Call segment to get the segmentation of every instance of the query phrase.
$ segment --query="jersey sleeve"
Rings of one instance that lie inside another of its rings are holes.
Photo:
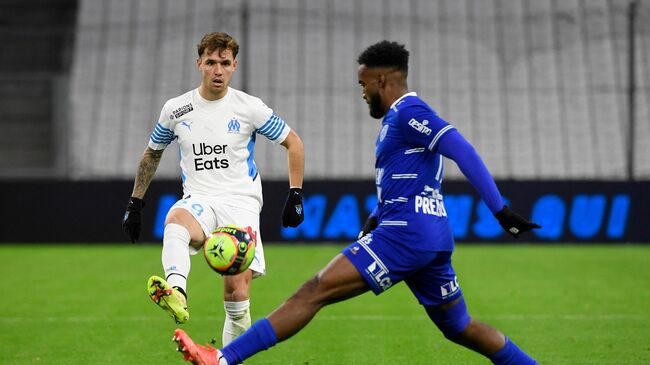
[[[504,204],[500,193],[493,178],[482,160],[472,145],[457,131],[446,134],[441,140],[438,147],[438,152],[444,156],[453,160],[477,191],[492,213],[494,214],[502,209]]]
[[[174,121],[171,117],[171,114],[168,107],[168,102],[162,108],[160,116],[156,125],[152,133],[151,133],[148,145],[151,149],[156,150],[163,150],[177,137],[173,131],[174,125]]]
[[[252,104],[251,113],[252,113],[251,117],[256,133],[263,135],[273,143],[280,143],[284,141],[288,135],[291,129],[282,118],[274,114],[273,110],[267,106],[259,99],[255,98]]]
[[[435,151],[440,140],[444,135],[455,128],[437,115],[434,111],[422,105],[413,105],[401,110],[398,115],[399,120],[398,124],[406,141],[415,145],[426,147],[431,151]]]

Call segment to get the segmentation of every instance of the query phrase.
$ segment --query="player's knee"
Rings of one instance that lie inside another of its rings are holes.
[[[244,301],[249,299],[249,295],[247,290],[239,289],[234,289],[232,290],[224,293],[224,300],[226,301],[235,302],[239,302]]]
[[[231,302],[239,302],[244,301],[249,299],[249,287],[240,282],[241,283],[227,283],[224,286],[224,300]]]
[[[169,212],[165,220],[165,226],[172,224],[176,224],[181,226],[185,228],[189,233],[191,237],[191,241],[201,246],[206,237],[200,224],[190,213],[183,209],[175,209]]]
[[[454,305],[444,309],[440,309],[439,307],[425,306],[426,311],[429,316],[446,338],[453,341],[466,330],[471,321],[471,318],[468,313],[463,297],[460,297]]]
[[[452,340],[454,339],[466,341],[468,340],[473,341],[480,337],[481,329],[478,322],[471,318],[469,322],[462,331],[452,338]]]
[[[168,213],[165,219],[165,225],[171,224],[175,224],[184,225],[187,221],[190,218],[186,217],[186,215],[190,214],[181,209],[174,209]]]

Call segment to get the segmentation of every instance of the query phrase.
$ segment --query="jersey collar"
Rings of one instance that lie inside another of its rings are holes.
[[[229,86],[226,95],[220,99],[216,100],[208,100],[202,97],[199,92],[198,88],[194,89],[194,99],[197,105],[205,107],[210,107],[218,105],[225,101],[229,96],[231,93],[230,87]]]
[[[394,102],[390,107],[390,109],[393,109],[396,113],[397,111],[396,107],[399,102],[406,97],[411,96],[417,96],[416,92],[409,92],[403,95]]]

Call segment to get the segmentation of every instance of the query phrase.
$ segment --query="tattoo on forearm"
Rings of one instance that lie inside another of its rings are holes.
[[[156,151],[146,150],[140,162],[137,174],[136,175],[132,196],[142,198],[147,190],[154,176],[160,161],[162,155],[162,151]]]

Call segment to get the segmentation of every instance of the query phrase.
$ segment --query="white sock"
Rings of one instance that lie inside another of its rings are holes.
[[[224,301],[224,306],[226,314],[222,336],[222,345],[225,346],[231,342],[251,326],[250,305],[250,300],[247,300],[239,302],[234,302]]]
[[[186,228],[178,224],[170,223],[165,226],[163,240],[162,259],[162,263],[166,279],[171,287],[181,287],[186,293],[187,280],[190,270],[190,263],[189,244],[191,239],[190,234]]]

